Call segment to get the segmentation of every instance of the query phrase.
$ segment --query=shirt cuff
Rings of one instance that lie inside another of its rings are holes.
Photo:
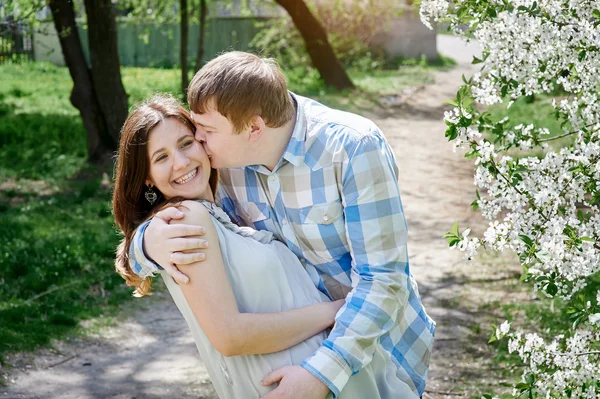
[[[164,269],[152,260],[148,258],[143,249],[143,235],[150,222],[149,220],[139,226],[134,236],[129,249],[129,265],[132,271],[140,277],[144,279],[148,277],[152,277]]]
[[[353,374],[351,369],[344,359],[340,357],[337,353],[328,348],[321,346],[313,356],[302,363],[301,366],[313,374],[329,388],[336,398]]]

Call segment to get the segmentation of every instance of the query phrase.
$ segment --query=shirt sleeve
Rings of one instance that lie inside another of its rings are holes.
[[[347,296],[345,304],[338,313],[332,332],[315,354],[301,365],[326,384],[336,397],[352,375],[357,373],[372,360],[373,354],[382,337],[394,326],[408,303],[410,281],[406,243],[407,239],[407,228],[401,202],[397,178],[398,172],[394,156],[380,132],[361,137],[346,161],[342,166],[342,201],[344,208],[346,235],[350,248],[352,263],[351,273],[353,289]]]
[[[160,272],[163,268],[148,257],[144,251],[143,246],[143,237],[146,229],[151,221],[146,221],[138,227],[131,243],[129,251],[129,265],[133,272],[143,279],[151,277]]]

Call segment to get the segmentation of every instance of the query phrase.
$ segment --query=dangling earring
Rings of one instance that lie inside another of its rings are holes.
[[[156,202],[158,196],[157,195],[152,188],[153,187],[148,187],[148,189],[144,194],[146,200],[152,205]]]

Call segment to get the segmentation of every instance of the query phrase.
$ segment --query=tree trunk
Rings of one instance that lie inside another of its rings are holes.
[[[187,0],[180,0],[180,12],[181,38],[180,42],[181,46],[180,51],[181,73],[181,89],[184,97],[186,96],[188,84],[189,84],[188,77],[188,31],[189,27],[188,20],[188,9]]]
[[[305,42],[307,50],[314,66],[319,72],[325,83],[338,89],[354,88],[354,85],[341,65],[328,41],[326,33],[318,21],[312,14],[306,5],[303,0],[277,0],[275,1],[285,9],[291,17],[296,27],[300,32]]]
[[[87,136],[87,147],[89,159],[93,162],[105,159],[106,155],[111,153],[116,147],[107,144],[108,129],[106,124],[101,116],[100,107],[96,100],[96,96],[92,80],[92,76],[87,64],[83,51],[75,20],[75,15],[72,0],[49,0],[49,5],[53,15],[54,24],[59,37],[61,47],[65,61],[74,84],[70,96],[70,100],[74,107],[78,109],[83,121]]]
[[[121,80],[118,52],[117,31],[116,19],[111,0],[85,0],[85,5],[88,24],[88,43],[90,51],[91,71],[96,97],[102,117],[106,123],[108,134],[102,137],[106,146],[113,149],[117,148],[120,132],[128,113],[127,95]]]
[[[196,71],[200,70],[203,65],[203,59],[205,50],[204,46],[206,27],[207,11],[206,0],[200,0],[199,33],[198,46],[196,60],[195,69]]]

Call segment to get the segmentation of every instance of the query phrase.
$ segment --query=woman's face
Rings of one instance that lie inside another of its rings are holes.
[[[210,161],[202,145],[194,139],[194,134],[186,125],[174,118],[168,118],[163,121],[149,133],[147,148],[150,166],[149,175],[146,184],[155,186],[167,199],[178,196],[188,199],[202,198],[211,201],[215,201],[209,185],[209,179],[211,171]]]

